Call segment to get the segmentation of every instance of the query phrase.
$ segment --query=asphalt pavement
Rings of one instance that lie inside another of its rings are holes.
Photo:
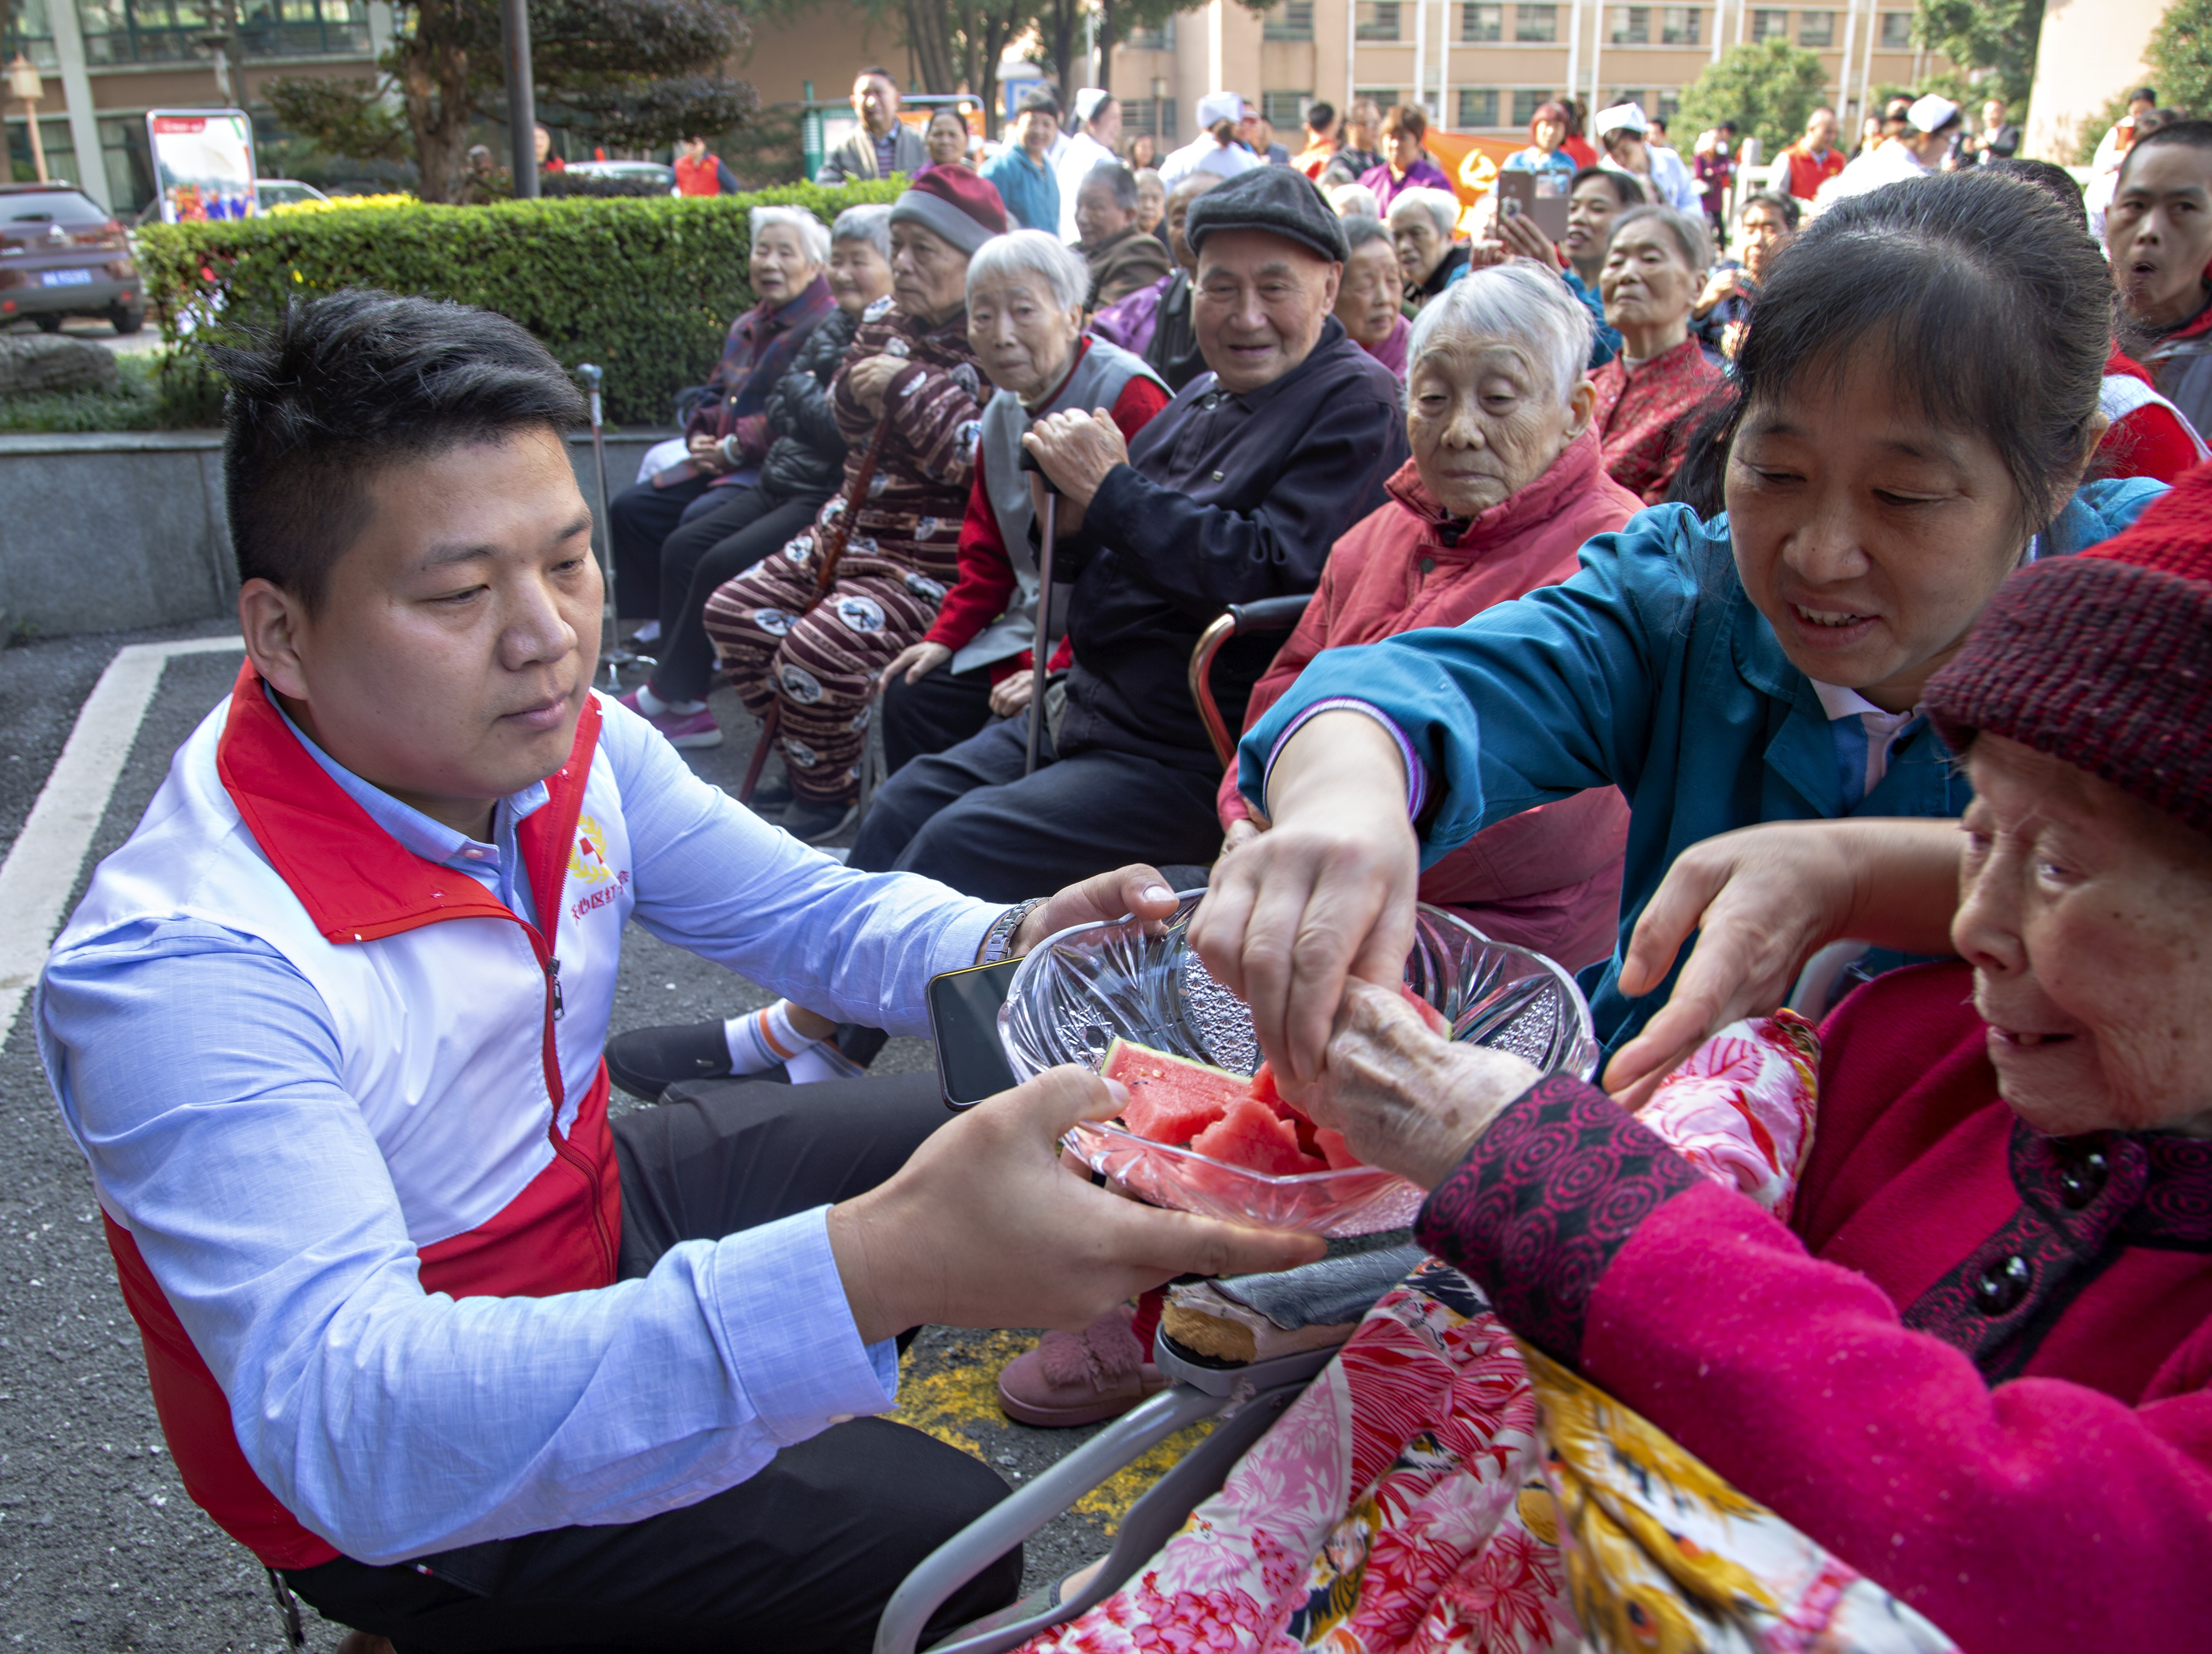
[[[0,1649],[231,1651],[283,1650],[281,1627],[262,1569],[185,1497],[152,1411],[137,1337],[118,1295],[85,1165],[63,1128],[39,1065],[27,1002],[0,1055]],[[12,847],[100,675],[125,644],[228,634],[228,623],[33,642],[0,650],[0,857]],[[1032,1341],[1027,1332],[968,1334],[928,1329],[904,1362],[899,1416],[982,1459],[1018,1485],[1096,1432],[1036,1431],[1010,1423],[997,1411],[991,1384],[1000,1365]],[[128,836],[162,778],[173,750],[229,688],[242,657],[222,649],[169,659],[79,868],[71,907],[94,864]],[[763,989],[631,927],[619,978],[613,1030],[717,1017],[768,1002]],[[1029,1589],[1102,1553],[1116,1517],[1188,1443],[1162,1448],[1036,1537],[1028,1547]],[[750,722],[725,690],[713,702],[730,738],[722,747],[686,755],[699,772],[734,792],[750,751]],[[926,1042],[896,1039],[875,1065],[881,1073],[933,1067]],[[309,1647],[330,1650],[342,1633],[309,1613]]]

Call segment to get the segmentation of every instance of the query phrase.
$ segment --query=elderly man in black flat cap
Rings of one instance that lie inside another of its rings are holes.
[[[1185,233],[1198,255],[1192,315],[1207,372],[1196,375],[1127,446],[1104,410],[1050,415],[1024,439],[1060,493],[1056,581],[1073,583],[1066,610],[1074,665],[1048,703],[1038,771],[1024,779],[1025,715],[1009,720],[945,752],[909,763],[878,793],[849,860],[856,868],[921,870],[969,894],[1019,893],[1129,862],[1210,864],[1222,837],[1212,804],[1221,770],[1187,687],[1188,662],[1200,631],[1230,604],[1313,590],[1335,539],[1385,500],[1384,483],[1409,456],[1398,386],[1331,315],[1347,247],[1337,219],[1312,183],[1292,168],[1263,167],[1221,185],[1191,204]],[[1278,635],[1231,642],[1216,660],[1212,680],[1229,728],[1240,729],[1248,694],[1282,640]]]

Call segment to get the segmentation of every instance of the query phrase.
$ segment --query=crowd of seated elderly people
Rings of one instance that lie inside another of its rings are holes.
[[[1571,174],[1568,235],[1556,246],[1525,220],[1462,221],[1449,192],[1401,187],[1383,219],[1349,214],[1279,167],[1171,190],[1164,224],[1177,268],[1098,317],[1087,246],[988,242],[965,290],[975,359],[988,380],[953,581],[934,622],[877,674],[890,771],[851,856],[990,897],[1142,859],[1213,889],[1195,933],[1213,969],[1249,999],[1278,1070],[1433,1195],[1419,1237],[1521,1340],[1540,1382],[1595,1384],[1653,1420],[1735,1496],[1771,1505],[1807,1544],[1844,1559],[1901,1621],[2026,1633],[2027,1615],[1985,1607],[1866,1540],[1902,1520],[1895,1492],[1860,1510],[1864,1474],[1778,1481],[1753,1444],[1860,1428],[1841,1414],[1996,1419],[1925,1475],[2005,1524],[2041,1520],[2002,1475],[2004,1377],[2039,1371],[2108,1404],[2188,1390],[2189,1316],[2133,1329],[2127,1377],[2087,1361],[2107,1328],[2169,1283],[2148,1231],[2087,1296],[1959,1230],[1885,1262],[1848,1243],[1918,1177],[2022,1177],[2020,1143],[2088,1134],[2091,1175],[2058,1152],[2047,1177],[2109,1178],[2121,1134],[2145,1132],[2150,1175],[2191,1176],[2182,1098],[2018,1078],[2093,1039],[2103,1005],[2036,988],[2030,948],[2067,935],[2037,903],[2036,835],[2069,831],[2100,868],[2202,867],[2203,823],[2081,754],[2054,758],[2034,718],[2060,717],[2010,663],[2042,627],[2008,575],[2082,567],[2156,495],[2108,439],[2109,279],[2078,218],[2032,177],[1937,178],[1840,202],[1801,232],[1793,203],[1742,203],[1735,258],[1717,264],[1703,219],[1651,200],[1633,167]],[[1790,907],[1790,963],[1844,933],[1869,943],[1852,976],[1875,980],[1812,1049],[1812,1073],[1838,1119],[1769,1212],[1638,1147],[1653,1217],[1607,1241],[1605,1345],[1591,1347],[1595,1285],[1564,1286],[1482,1189],[1542,1152],[1590,1158],[1595,1130],[1650,1135],[1604,1094],[1442,1047],[1358,982],[1392,979],[1412,900],[1432,902],[1582,973],[1620,1101],[1640,1104],[1715,1031],[1787,989],[1752,903]],[[1918,1397],[1828,1394],[1759,1341],[1715,1341],[1666,1276],[1675,1262],[1756,1220],[1773,1235],[1733,1241],[1778,1300],[1837,1259],[1861,1273],[1814,1311],[1893,1342]],[[1039,1425],[1110,1418],[1154,1389],[1154,1295],[1046,1340],[1000,1376],[1001,1405]],[[787,1002],[748,1019],[625,1036],[634,1087],[812,1049],[848,1073],[882,1038]],[[1216,664],[1215,694],[1248,733],[1239,763],[1220,773],[1181,678],[1199,627],[1230,601],[1314,593],[1289,638],[1237,639]],[[2014,862],[1970,851],[1966,890],[2004,891],[2002,915],[1945,939],[1953,840],[1904,828],[1793,836],[1759,823],[1957,816],[1980,796]],[[1060,569],[1047,702],[1029,701],[1042,488],[1057,490]],[[1192,1611],[1125,1593],[1066,1632],[1070,1646]],[[1196,360],[1179,386],[1146,363],[1173,291]],[[1714,447],[1709,509],[1664,505],[1698,432]],[[1955,987],[1970,976],[2033,1026],[1991,1036],[1989,1078],[1979,1024]],[[1297,918],[1331,905],[1334,958],[1287,965]],[[1636,1366],[1647,1359],[1706,1373],[1673,1400]],[[1740,1439],[1715,1364],[1759,1395]],[[1564,1563],[1529,1598],[1571,1627]],[[1316,1602],[1287,1589],[1265,1612],[1319,1630]],[[1843,861],[1895,879],[1871,909]],[[1458,1560],[1475,1572],[1496,1561],[1487,1530]],[[1923,1124],[1882,1123],[1903,1086]],[[1880,973],[1954,948],[1966,964]],[[1711,934],[1685,967],[1676,955],[1703,915]],[[1023,771],[1030,719],[1042,719],[1038,769]]]
[[[1054,173],[1056,103],[1033,94],[1018,143],[979,171],[934,147],[890,207],[754,210],[750,307],[670,443],[611,506],[617,608],[658,661],[623,703],[678,748],[721,741],[708,691],[726,682],[781,762],[753,806],[862,874],[909,873],[995,904],[1143,868],[1147,894],[1206,886],[1190,936],[1212,973],[1247,1003],[1284,1096],[1427,1194],[1413,1235],[1428,1257],[1371,1312],[1330,1370],[1131,1583],[1031,1648],[1570,1649],[1588,1645],[1925,1651],[2186,1646],[2212,1603],[2212,1038],[2199,1012],[2212,970],[2212,473],[2194,426],[2115,342],[2114,319],[2174,356],[2212,289],[2169,295],[2143,222],[2207,169],[2212,126],[2169,126],[2121,168],[2109,246],[2145,248],[2140,271],[2100,257],[2069,180],[2010,160],[1843,196],[1808,214],[1787,193],[1741,198],[1730,258],[1636,105],[1599,116],[1602,162],[1576,166],[1564,106],[1543,105],[1515,158],[1569,209],[1556,245],[1528,217],[1466,207],[1424,147],[1421,110],[1352,106],[1376,158],[1347,182],[1328,110],[1296,167],[1239,147],[1222,97],[1169,185],[1109,158]],[[1395,993],[1419,902],[1574,972],[1604,1053],[1594,1082],[1435,1035]],[[796,987],[763,1010],[610,1040],[613,1083],[654,1102],[689,1083],[769,1074],[858,1086],[889,1035]],[[1048,1427],[1109,1420],[1156,1391],[1157,1289],[1045,1335],[998,1377],[1006,1414]],[[1304,599],[1291,628],[1231,636],[1205,690],[1240,742],[1224,767],[1188,676],[1200,635],[1231,605]],[[1850,938],[1856,957],[1818,1026],[1776,1010],[1814,952]],[[1107,155],[1118,115],[1102,93],[1084,117]]]

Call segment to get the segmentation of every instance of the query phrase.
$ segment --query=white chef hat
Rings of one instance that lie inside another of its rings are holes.
[[[1234,123],[1241,119],[1245,106],[1240,94],[1230,91],[1217,91],[1200,99],[1197,107],[1197,124],[1200,131],[1205,131],[1224,120]]]
[[[1909,124],[1923,134],[1931,134],[1941,130],[1959,115],[1959,105],[1934,93],[1923,96],[1911,104],[1905,116]]]
[[[1611,132],[1626,131],[1642,135],[1649,131],[1648,118],[1639,103],[1626,102],[1611,106],[1601,112],[1594,120],[1592,129],[1601,138]]]
[[[1073,103],[1075,112],[1079,119],[1087,122],[1094,119],[1103,106],[1112,100],[1113,94],[1104,88],[1086,87],[1079,89],[1074,97]]]

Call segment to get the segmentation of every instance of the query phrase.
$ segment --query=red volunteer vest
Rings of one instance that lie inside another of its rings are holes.
[[[250,660],[240,671],[217,752],[218,773],[256,842],[331,944],[363,943],[458,917],[502,917],[522,927],[547,975],[543,1059],[548,1093],[565,1097],[554,1033],[556,987],[548,939],[479,885],[404,851],[311,758],[265,697]],[[547,1119],[554,1160],[488,1223],[420,1250],[423,1291],[466,1296],[542,1296],[608,1286],[615,1280],[621,1221],[617,1167],[607,1122],[608,1079],[602,1061],[567,1138]],[[298,1523],[253,1472],[234,1437],[228,1403],[126,1231],[102,1215],[124,1298],[141,1331],[150,1386],[167,1442],[189,1495],[268,1566],[296,1570],[332,1560],[341,1553]],[[600,721],[597,702],[586,699],[567,763],[547,781],[550,802],[520,824],[518,842],[538,913],[556,919]]]

